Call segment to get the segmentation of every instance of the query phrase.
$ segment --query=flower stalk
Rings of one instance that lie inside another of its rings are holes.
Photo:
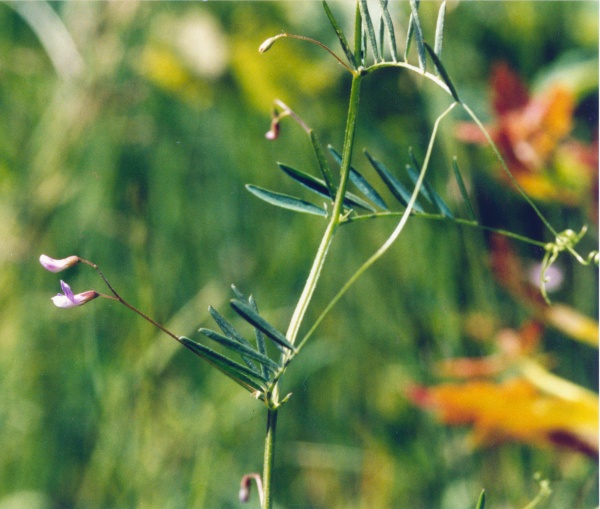
[[[61,287],[64,293],[58,294],[52,298],[54,304],[58,307],[66,309],[82,305],[97,297],[101,297],[115,300],[134,312],[159,329],[180,343],[180,338],[172,332],[163,326],[121,297],[113,287],[96,264],[88,260],[73,255],[63,259],[54,259],[46,255],[42,254],[39,259],[41,265],[47,270],[51,272],[59,272],[71,267],[79,263],[83,263],[91,267],[98,273],[113,295],[107,295],[91,290],[78,294],[74,294],[69,285],[61,280]]]

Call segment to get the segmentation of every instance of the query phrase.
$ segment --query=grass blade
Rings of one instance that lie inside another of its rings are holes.
[[[375,61],[377,62],[381,60],[376,38],[374,27],[369,13],[367,4],[367,0],[359,0],[359,4],[361,15],[363,19],[366,26],[367,33],[372,49]]]
[[[242,356],[246,356],[252,358],[271,370],[272,372],[276,372],[280,367],[277,363],[265,355],[262,354],[250,347],[233,340],[223,335],[209,329],[202,328],[198,331],[208,338],[237,353]]]
[[[228,337],[249,348],[253,348],[249,341],[244,338],[239,331],[216,310],[211,306],[209,306],[209,312],[223,333]],[[259,368],[254,364],[250,358],[242,356],[243,359],[250,369],[257,371]]]
[[[331,200],[335,199],[335,195],[331,195],[326,185],[323,181],[312,176],[306,173],[289,166],[283,163],[278,163],[279,168],[290,177],[311,191],[321,196],[323,196]]]
[[[414,35],[416,40],[418,57],[419,62],[419,66],[422,72],[425,72],[426,68],[426,50],[425,50],[423,34],[418,13],[418,0],[410,0],[410,5],[412,14],[411,19],[413,23],[414,29]]]
[[[327,217],[327,212],[323,209],[311,203],[292,196],[268,190],[249,184],[245,186],[247,190],[262,200],[266,202],[279,207],[297,212]]]
[[[367,198],[377,206],[384,210],[389,210],[388,206],[380,195],[362,175],[355,168],[351,167],[350,170],[349,177],[351,181],[364,195]],[[328,148],[339,166],[341,165],[342,159],[341,155],[329,144]]]
[[[421,194],[426,198],[428,202],[435,206],[438,212],[445,217],[452,219],[454,219],[454,216],[448,206],[436,192],[426,179],[424,180],[420,190]],[[412,166],[407,164],[406,168],[410,178],[413,183],[416,184],[419,177],[419,171]]]
[[[476,509],[485,509],[485,490],[482,490],[482,491],[478,500],[477,504]]]
[[[426,49],[432,59],[435,66],[438,71],[440,76],[447,86],[452,96],[456,102],[460,102],[457,92],[448,74],[440,60],[431,47],[427,43],[423,43]]]
[[[337,190],[337,186],[334,180],[333,175],[328,163],[317,135],[315,131],[311,129],[309,132],[311,143],[316,156],[321,173],[330,195],[331,196],[335,197]]]
[[[442,51],[445,17],[446,7],[446,0],[444,0],[441,5],[439,10],[438,15],[436,26],[435,38],[434,45],[434,51],[440,60],[441,59]]]
[[[476,219],[472,205],[467,192],[466,187],[462,178],[457,162],[456,155],[452,161],[453,168],[455,177],[457,181],[461,195],[465,204],[467,212],[469,219],[476,222]]]
[[[323,181],[303,172],[282,163],[278,163],[280,169],[303,186],[319,195],[327,198],[333,200],[326,185]],[[350,193],[346,192],[344,199],[344,204],[349,207],[356,207],[373,212],[376,210],[369,204],[360,198]]]
[[[268,380],[263,380],[263,377],[242,365],[218,353],[213,350],[186,337],[179,337],[181,343],[187,348],[200,357],[204,358],[237,383],[251,392],[264,392],[266,389],[252,378],[257,378],[264,382],[268,382]]]
[[[406,207],[410,200],[411,194],[406,188],[394,175],[389,172],[385,166],[375,159],[365,150],[365,154],[371,164],[380,176],[393,195]],[[424,209],[416,200],[412,208],[418,212],[424,212]]]
[[[325,0],[323,0],[323,6],[327,16],[339,40],[341,46],[351,66],[355,69],[358,65],[357,61],[354,54],[352,52],[345,36],[343,32],[340,28],[331,11]]]
[[[230,301],[231,305],[236,312],[255,327],[262,331],[263,333],[277,344],[292,351],[295,351],[295,347],[290,343],[284,335],[258,314],[254,309],[244,302],[235,299]]]
[[[395,33],[393,24],[388,8],[388,0],[379,0],[382,8],[382,15],[383,21],[388,32],[390,48],[391,55],[394,62],[398,61]],[[383,49],[383,42],[382,47]]]

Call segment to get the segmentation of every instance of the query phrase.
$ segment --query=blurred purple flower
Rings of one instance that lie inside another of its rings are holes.
[[[544,276],[545,280],[545,287],[548,292],[555,292],[561,288],[564,278],[563,271],[554,264],[546,269]],[[529,274],[529,279],[532,284],[541,289],[542,264],[538,263],[530,267]]]
[[[62,271],[75,265],[80,262],[80,258],[74,255],[63,259],[54,259],[46,255],[42,254],[39,259],[42,266],[47,270],[54,273]]]
[[[55,305],[60,308],[69,308],[79,306],[99,296],[98,292],[92,290],[84,292],[78,294],[74,294],[69,285],[61,280],[61,287],[64,293],[65,294],[58,294],[51,299]]]

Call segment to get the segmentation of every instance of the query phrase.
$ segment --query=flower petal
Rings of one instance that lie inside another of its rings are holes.
[[[63,309],[74,307],[78,305],[73,301],[67,298],[65,295],[61,294],[57,294],[57,295],[51,298],[55,306],[59,307],[60,308],[65,308]]]
[[[61,282],[61,287],[63,291],[66,298],[72,302],[75,302],[74,295],[69,285],[63,281],[61,279],[60,284]]]

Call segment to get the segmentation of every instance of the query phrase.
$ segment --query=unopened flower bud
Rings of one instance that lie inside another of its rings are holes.
[[[259,49],[259,53],[263,53],[269,50],[276,40],[280,38],[285,36],[287,34],[280,34],[278,35],[270,38],[266,40],[260,45]]]
[[[80,262],[80,258],[74,255],[63,259],[54,259],[46,255],[42,254],[39,259],[42,266],[47,270],[54,273],[60,272],[77,264]]]
[[[259,474],[255,473],[251,473],[243,476],[240,484],[239,497],[240,502],[245,503],[249,501],[251,484],[253,479],[256,482],[261,506],[263,505],[264,495],[263,491],[262,482]]]

